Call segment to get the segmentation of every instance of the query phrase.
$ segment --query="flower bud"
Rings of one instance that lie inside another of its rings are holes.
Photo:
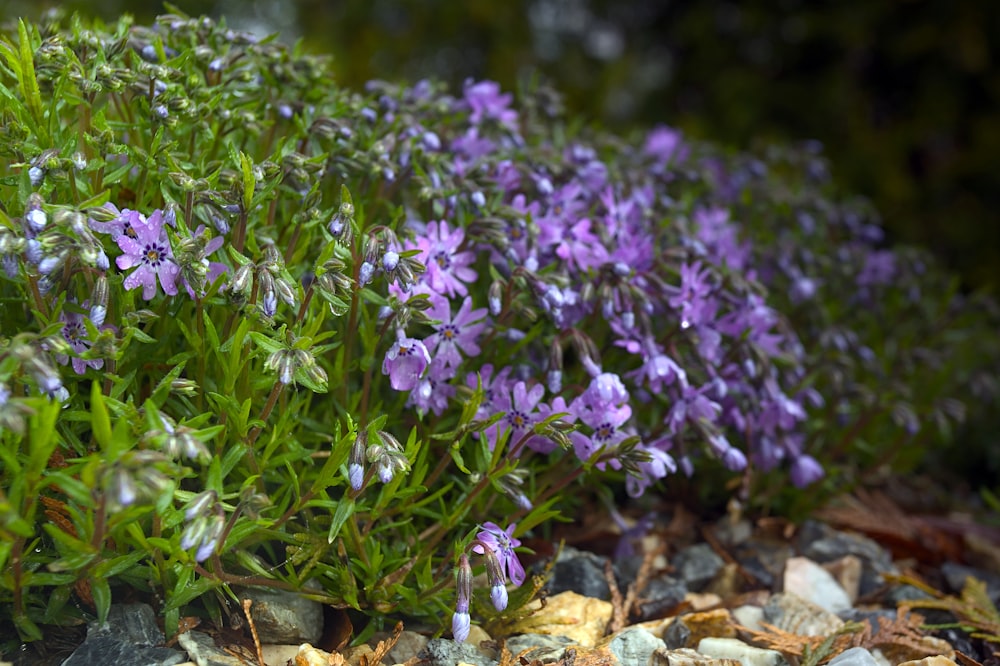
[[[472,580],[473,576],[471,566],[467,555],[463,552],[460,556],[456,574],[457,599],[452,621],[452,628],[454,640],[458,642],[463,642],[468,638],[471,627],[471,620],[469,612],[472,590]]]

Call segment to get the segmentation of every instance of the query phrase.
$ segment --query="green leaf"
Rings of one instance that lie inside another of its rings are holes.
[[[91,577],[89,580],[91,593],[97,612],[99,625],[106,623],[112,600],[110,585],[106,579],[102,579]]]
[[[210,591],[222,585],[222,581],[216,581],[209,578],[200,578],[193,583],[189,583],[189,576],[179,580],[174,592],[167,601],[164,607],[164,612],[180,608],[193,600]]]
[[[20,18],[18,24],[20,67],[20,83],[25,102],[36,124],[42,139],[47,143],[47,133],[43,133],[43,114],[42,101],[33,62],[34,48],[25,22]]]
[[[255,188],[256,181],[253,172],[252,161],[242,150],[239,154],[243,178],[243,208],[246,212],[250,210]]]
[[[93,568],[93,575],[107,578],[113,578],[122,574],[137,564],[147,556],[147,553],[140,551],[135,552],[105,560],[101,562]]]
[[[344,524],[353,514],[355,506],[354,500],[345,496],[338,502],[336,510],[334,513],[333,518],[328,535],[328,543],[333,543]]]
[[[94,437],[103,450],[107,453],[110,460],[118,458],[111,449],[113,440],[112,436],[110,419],[99,381],[95,380],[92,384],[91,397],[91,426]]]

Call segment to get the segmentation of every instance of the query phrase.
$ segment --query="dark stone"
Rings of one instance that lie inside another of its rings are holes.
[[[798,534],[798,547],[802,555],[820,563],[836,560],[848,555],[854,555],[873,567],[879,574],[899,572],[892,561],[891,554],[873,540],[861,535],[838,531],[824,524],[809,520],[801,527]]]
[[[157,625],[154,611],[147,604],[124,604],[111,606],[106,624],[101,625],[94,621],[89,625],[86,640],[63,662],[63,666],[171,666],[187,661],[187,655],[179,651],[159,646],[164,643],[165,637]]]
[[[139,646],[133,643],[125,642],[106,634],[102,634],[92,637],[88,636],[87,640],[73,652],[71,656],[63,662],[62,666],[172,666],[188,661],[186,653],[163,647]]]
[[[994,605],[1000,605],[1000,576],[991,572],[951,562],[944,562],[940,568],[951,591],[959,595],[964,587],[966,578],[972,577],[986,584],[986,592]]]
[[[704,589],[724,566],[724,562],[720,556],[716,554],[710,545],[701,543],[683,549],[675,556],[672,563],[675,568],[676,573],[687,586],[689,590],[697,592]]]
[[[687,647],[692,633],[680,617],[676,617],[667,627],[664,631],[663,636],[664,642],[668,650],[673,650]]]
[[[934,635],[946,641],[956,650],[966,655],[971,656],[982,662],[982,658],[987,655],[980,655],[979,650],[967,633],[957,628],[950,628],[934,632]]]
[[[734,555],[737,561],[744,570],[751,575],[762,585],[773,591],[777,591],[782,580],[786,560],[793,554],[787,544],[758,539],[750,539],[734,551]]]
[[[439,639],[430,639],[426,647],[418,653],[418,657],[428,662],[433,666],[453,666],[461,662],[472,664],[476,666],[495,666],[499,663],[497,659],[491,658],[475,647],[466,643],[459,643],[451,639]]]
[[[567,548],[562,551],[552,570],[552,574],[547,586],[549,593],[553,595],[568,591],[572,591],[584,596],[608,601],[611,597],[610,589],[605,574],[605,567],[608,560],[596,554]]]
[[[890,621],[896,619],[897,611],[890,609],[884,609],[867,611],[851,608],[837,613],[838,617],[846,622],[867,622],[870,626],[873,634],[878,632],[878,618],[884,618]]]
[[[798,534],[798,546],[801,554],[819,563],[833,561],[849,555],[857,556],[862,561],[862,575],[859,584],[859,596],[863,598],[878,591],[886,583],[882,575],[887,573],[896,574],[899,570],[893,563],[891,553],[870,538],[857,534],[839,531],[816,521],[808,520],[801,527]]]
[[[641,612],[637,620],[641,622],[666,617],[670,611],[683,601],[687,592],[687,588],[684,582],[669,576],[664,575],[650,580],[646,586],[639,594],[638,605]]]
[[[308,593],[308,588],[301,593],[289,591],[249,587],[239,589],[238,593],[244,598],[249,598],[253,601],[251,611],[261,642],[279,644],[315,643],[320,640],[323,630],[323,607],[319,602],[306,598],[303,593]]]

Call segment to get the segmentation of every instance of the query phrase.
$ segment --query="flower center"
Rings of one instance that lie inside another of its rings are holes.
[[[443,338],[450,341],[456,337],[458,332],[457,327],[451,324],[447,324],[442,326],[439,330]]]
[[[145,247],[143,254],[143,261],[155,268],[159,266],[163,258],[165,251],[162,246],[155,244],[150,244]]]
[[[451,259],[449,254],[445,252],[439,252],[434,255],[433,259],[441,269],[448,269],[451,264]]]
[[[65,339],[72,344],[78,343],[83,336],[83,327],[81,323],[65,323],[63,330],[63,334]]]
[[[594,438],[601,441],[606,441],[611,438],[615,431],[615,427],[609,422],[602,423],[595,429]]]
[[[528,423],[528,415],[518,410],[512,410],[508,413],[507,418],[508,422],[516,429],[522,429],[526,427]]]

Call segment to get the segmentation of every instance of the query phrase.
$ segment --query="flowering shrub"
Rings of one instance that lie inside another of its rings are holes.
[[[618,484],[637,499],[673,474],[705,474],[711,466],[743,474],[749,489],[775,467],[804,488],[864,450],[886,462],[929,430],[927,420],[956,420],[965,386],[993,400],[988,375],[998,356],[987,314],[946,294],[925,258],[878,248],[877,227],[851,206],[830,202],[819,157],[800,151],[753,157],[725,155],[662,126],[636,142],[565,124],[551,90],[525,90],[519,105],[492,82],[470,83],[455,97],[426,80],[408,88],[374,81],[363,94],[337,88],[319,60],[200,19],[170,15],[153,25],[20,24],[3,43],[0,208],[2,323],[0,354],[0,548],[2,613],[23,640],[39,639],[45,626],[91,613],[104,617],[115,594],[141,594],[158,601],[170,635],[184,612],[222,620],[239,584],[301,590],[330,605],[366,611],[372,632],[387,613],[451,623],[458,640],[472,625],[530,597],[519,539],[573,506],[570,489],[602,493]],[[474,566],[485,571],[490,603],[474,590]],[[975,362],[954,350],[981,343]]]

